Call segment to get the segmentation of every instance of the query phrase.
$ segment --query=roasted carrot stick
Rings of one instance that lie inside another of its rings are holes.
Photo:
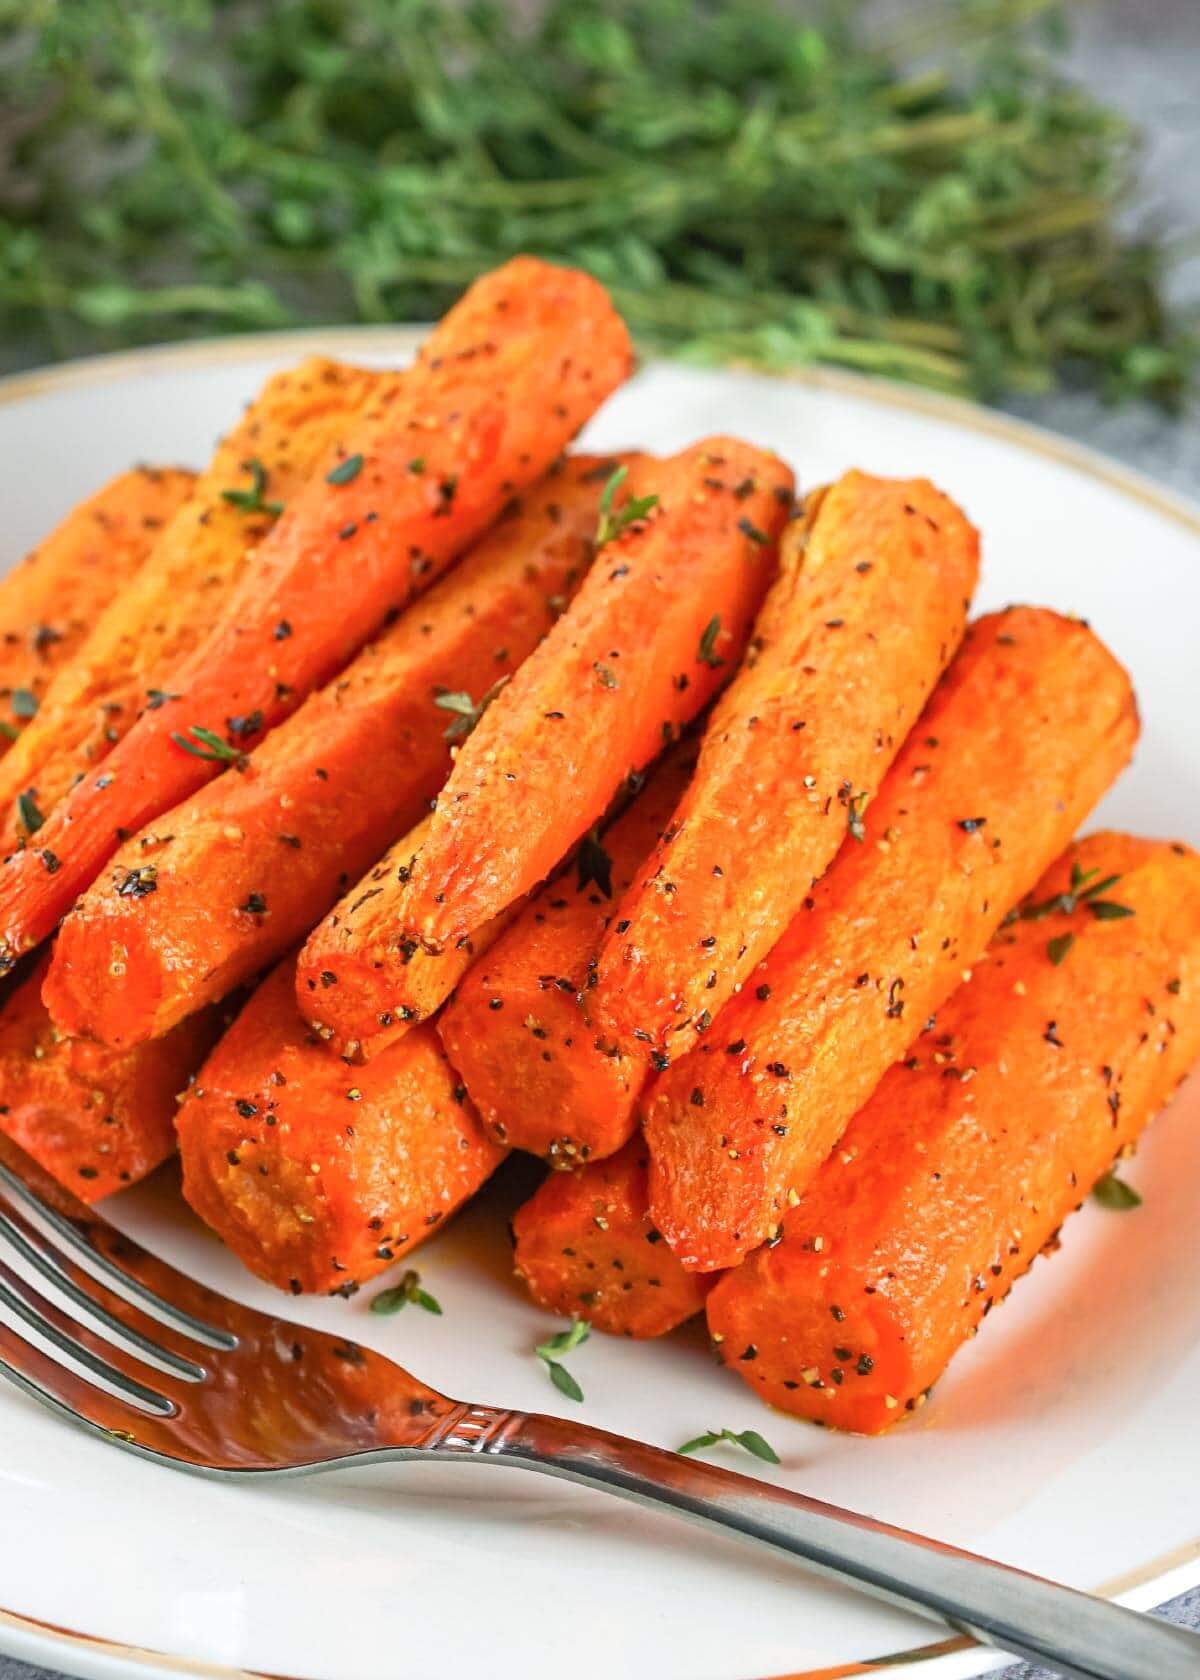
[[[191,493],[195,475],[182,469],[141,466],[117,476],[72,510],[48,537],[0,581],[0,754],[33,719],[54,673],[74,657],[97,616],[143,566],[163,527]]]
[[[235,761],[347,662],[387,617],[428,587],[498,516],[508,499],[542,477],[584,421],[630,369],[629,337],[601,287],[585,275],[521,257],[480,280],[434,332],[416,365],[375,402],[278,519],[213,630],[170,677],[171,701],[144,713],[97,777],[89,775],[58,808],[35,844],[0,869],[0,954],[12,960],[45,934],[92,880],[126,834],[138,831]]]
[[[296,368],[271,378],[218,448],[187,501],[164,528],[148,560],[102,614],[74,656],[61,667],[43,698],[37,717],[0,766],[0,855],[6,856],[32,837],[17,800],[32,789],[33,811],[46,818],[79,780],[93,773],[147,707],[172,713],[170,672],[211,629],[256,544],[269,533],[276,501],[292,499],[371,396],[395,386],[396,378],[309,357]],[[262,495],[250,491],[256,472],[262,475]]]
[[[684,1048],[680,1036],[712,1018],[778,938],[845,838],[848,818],[871,798],[963,634],[978,567],[978,535],[955,505],[925,480],[885,480],[852,471],[810,499],[802,522],[790,527],[781,544],[781,568],[755,626],[755,652],[717,703],[693,780],[669,829],[626,894],[601,948],[593,1014],[647,1068],[650,1055]]]
[[[600,556],[568,611],[484,717],[460,755],[438,803],[430,837],[408,884],[395,883],[377,911],[387,912],[405,938],[434,949],[468,935],[548,875],[570,847],[600,817],[625,778],[648,762],[705,703],[737,658],[774,565],[774,543],[790,505],[792,476],[776,458],[734,439],[708,439],[678,456],[632,473],[630,500],[606,514],[606,524],[628,513],[631,521],[602,543]],[[361,1039],[371,1027],[372,998],[364,1000]]]
[[[453,739],[469,720],[443,703],[477,701],[513,671],[554,621],[587,569],[606,462],[583,456],[563,463],[497,524],[468,557],[331,683],[313,695],[249,756],[244,774],[215,780],[120,849],[64,922],[45,994],[58,1025],[120,1047],[159,1035],[196,1008],[259,973],[299,940],[394,837],[418,822],[450,770]],[[317,1000],[324,1000],[337,964],[328,953],[311,976]],[[345,921],[374,886],[369,878],[353,890],[337,913]],[[319,1017],[323,1010],[307,998],[304,1013]],[[470,959],[464,951],[447,991]]]
[[[700,1310],[714,1278],[684,1270],[652,1223],[647,1204],[647,1151],[641,1136],[634,1136],[617,1153],[574,1172],[552,1173],[513,1219],[515,1269],[536,1301],[555,1314],[585,1318],[596,1328],[611,1334],[648,1338],[664,1335]]]
[[[853,834],[778,944],[692,1052],[674,1065],[646,1100],[646,1128],[652,1156],[651,1203],[656,1221],[685,1264],[707,1271],[734,1264],[772,1233],[885,1071],[982,952],[1001,917],[1046,867],[1127,761],[1137,732],[1136,708],[1126,673],[1086,626],[1042,609],[1018,608],[978,620],[891,769],[875,802],[862,816],[861,842]]]
[[[350,1070],[309,1034],[296,1014],[291,963],[283,963],[262,984],[206,1063],[177,1116],[186,1199],[252,1272],[283,1289],[346,1293],[417,1247],[484,1182],[505,1154],[480,1125],[430,1026],[419,1026],[365,1069]]]
[[[66,1037],[55,1028],[41,1000],[41,986],[48,960],[45,954],[17,987],[0,1014],[0,1131],[29,1153],[50,1174],[84,1201],[92,1202],[141,1179],[172,1154],[176,1145],[174,1125],[178,1100],[220,1031],[221,1021],[216,1009],[199,1013],[160,1040],[128,1052],[115,1052],[93,1042]]]
[[[669,824],[696,763],[697,745],[682,742],[652,773],[648,783],[597,842],[589,841],[578,863],[543,887],[489,953],[470,970],[437,1022],[442,1041],[483,1119],[499,1140],[540,1155],[561,1169],[613,1153],[631,1134],[633,1107],[642,1083],[642,1063],[598,1031],[591,1015],[592,982],[597,950],[623,893]]]
[[[708,1302],[709,1321],[727,1363],[773,1405],[842,1428],[876,1434],[920,1406],[956,1350],[1055,1236],[1059,1226],[1165,1102],[1200,1053],[1200,856],[1183,847],[1102,833],[1071,849],[1038,885],[1033,900],[1078,906],[1007,926],[904,1061],[891,1069],[783,1224],[783,1238],[719,1281]],[[1110,878],[1102,897],[1078,902],[1072,873],[1095,886]],[[1133,915],[1100,920],[1102,903],[1118,904]]]

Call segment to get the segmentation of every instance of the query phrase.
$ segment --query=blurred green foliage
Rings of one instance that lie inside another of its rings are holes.
[[[1045,0],[964,0],[903,10],[899,34],[887,39],[850,0],[823,10],[767,0],[553,0],[523,22],[505,5],[434,0],[0,0],[0,329],[57,356],[164,337],[352,318],[382,322],[435,316],[477,272],[522,249],[584,265],[606,282],[643,343],[700,360],[738,360],[775,368],[825,361],[966,393],[1043,389],[1065,378],[1171,400],[1184,389],[1196,341],[1164,308],[1156,243],[1121,231],[1120,207],[1130,185],[1135,147],[1123,121],[1061,75],[1061,14]]]

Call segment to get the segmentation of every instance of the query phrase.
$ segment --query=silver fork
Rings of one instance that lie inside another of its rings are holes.
[[[23,1263],[18,1269],[0,1251],[0,1305],[36,1334],[32,1341],[0,1318],[0,1373],[65,1418],[146,1459],[211,1477],[241,1478],[295,1475],[364,1462],[471,1459],[557,1476],[715,1527],[782,1552],[888,1600],[927,1613],[987,1645],[1048,1666],[1075,1680],[1198,1680],[1200,1638],[1188,1632],[1003,1565],[724,1469],[571,1421],[459,1402],[434,1391],[376,1352],[344,1339],[245,1308],[184,1276],[119,1232],[13,1152],[20,1173],[0,1164],[0,1246]],[[52,1288],[54,1299],[31,1280],[31,1272]]]

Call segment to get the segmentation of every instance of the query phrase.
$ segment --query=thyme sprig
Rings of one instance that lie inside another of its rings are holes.
[[[252,458],[242,463],[242,469],[251,475],[251,484],[249,488],[224,489],[221,493],[223,499],[243,512],[260,513],[277,516],[283,511],[283,503],[263,500],[269,476],[268,470],[258,458]]]
[[[1113,395],[1179,396],[1195,356],[1196,333],[1168,312],[1160,280],[1168,252],[1120,216],[1134,180],[1135,140],[1124,120],[1065,77],[1056,0],[937,0],[907,7],[891,37],[857,0],[799,7],[777,0],[557,0],[518,11],[486,0],[244,0],[95,0],[69,7],[0,0],[0,97],[9,141],[0,177],[0,329],[38,356],[75,354],[148,339],[350,318],[379,321],[433,318],[480,272],[522,249],[584,265],[605,282],[643,344],[706,362],[740,361],[776,369],[827,362],[958,392],[1037,391],[1077,376]]]
[[[590,1334],[590,1326],[587,1320],[574,1319],[568,1329],[557,1333],[534,1347],[535,1356],[543,1362],[554,1385],[565,1396],[577,1402],[582,1402],[584,1397],[583,1391],[576,1379],[561,1363],[558,1356],[570,1352],[587,1340]]]
[[[472,732],[488,707],[510,680],[510,676],[506,674],[489,687],[478,702],[473,701],[471,695],[465,691],[442,690],[435,694],[433,703],[440,709],[455,714],[443,732],[443,739],[452,742],[465,740]]]
[[[437,1299],[422,1287],[420,1271],[407,1270],[402,1276],[398,1284],[375,1294],[370,1303],[370,1311],[377,1315],[391,1315],[402,1310],[408,1303],[414,1303],[430,1314],[441,1316],[443,1310]]]
[[[719,1443],[725,1442],[738,1446],[766,1463],[777,1464],[781,1462],[778,1453],[757,1431],[751,1430],[736,1432],[724,1428],[709,1431],[688,1441],[675,1450],[682,1456],[707,1449]]]
[[[1123,877],[1119,874],[1111,874],[1097,881],[1099,870],[1095,868],[1084,872],[1076,859],[1072,864],[1069,889],[1042,900],[1020,906],[1008,914],[1007,923],[1016,920],[1039,921],[1052,914],[1072,915],[1080,907],[1086,908],[1096,920],[1115,920],[1133,916],[1135,911],[1128,906],[1098,896],[1111,890]],[[1062,946],[1061,941],[1052,940],[1048,948],[1052,961],[1060,963],[1073,940]],[[1055,955],[1056,948],[1062,953]]]
[[[615,503],[616,494],[628,477],[628,466],[623,464],[615,468],[607,480],[600,498],[594,546],[598,550],[621,535],[626,529],[646,517],[658,504],[659,498],[654,494],[638,497],[628,496],[618,507]]]
[[[191,725],[186,733],[172,732],[171,739],[178,746],[194,756],[211,762],[228,763],[241,767],[245,762],[245,754],[231,745],[212,730],[200,725]]]

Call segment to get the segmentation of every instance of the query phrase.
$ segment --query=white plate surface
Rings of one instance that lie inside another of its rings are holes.
[[[938,1630],[751,1551],[577,1489],[462,1464],[371,1471],[246,1490],[177,1476],[104,1447],[5,1387],[0,1393],[0,1651],[86,1675],[254,1672],[329,1680],[393,1680],[396,1675],[738,1680],[872,1672],[878,1659],[909,1650],[914,1660],[886,1673],[950,1680],[993,1666],[979,1651],[928,1652]],[[573,1356],[589,1421],[670,1447],[712,1425],[761,1429],[783,1455],[780,1482],[1142,1606],[1200,1580],[1200,1306],[1196,1204],[1200,1180],[1200,1082],[1194,1081],[1155,1127],[1128,1175],[1145,1197],[1142,1211],[1121,1216],[1090,1207],[1068,1225],[1062,1254],[1020,1285],[915,1420],[881,1441],[840,1438],[766,1412],[736,1380],[713,1367],[695,1326],[656,1346],[595,1339]],[[708,431],[735,431],[783,453],[809,486],[854,464],[882,474],[928,474],[961,501],[985,534],[981,607],[1026,600],[1085,614],[1134,672],[1146,722],[1136,763],[1098,814],[1106,822],[1200,842],[1200,659],[1200,515],[1103,462],[979,411],[836,375],[798,383],[653,366],[626,387],[589,432],[589,443],[674,449]],[[103,360],[0,385],[0,444],[5,502],[0,561],[11,563],[80,497],[135,458],[196,463],[266,374],[314,346],[313,335],[288,335]],[[504,1216],[522,1192],[520,1167],[421,1255],[420,1265],[446,1314],[370,1318],[367,1299],[291,1303],[296,1318],[363,1339],[450,1393],[504,1406],[569,1411],[529,1352],[549,1325],[510,1279]],[[279,1308],[182,1209],[169,1171],[110,1206],[114,1219],[205,1281],[252,1304]],[[372,361],[404,358],[412,334],[337,330],[315,338],[333,353]]]

